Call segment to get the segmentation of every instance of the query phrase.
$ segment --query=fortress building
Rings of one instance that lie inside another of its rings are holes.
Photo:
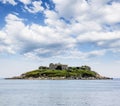
[[[50,63],[49,65],[49,69],[54,70],[64,70],[68,69],[68,65],[60,64],[61,63],[56,64]]]

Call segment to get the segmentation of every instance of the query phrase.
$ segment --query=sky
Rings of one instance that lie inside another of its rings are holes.
[[[24,72],[36,69],[42,65],[48,66],[50,62],[55,63],[61,62],[59,63],[67,64],[70,66],[78,66],[87,65],[91,67],[93,71],[95,71],[104,76],[113,77],[120,77],[120,12],[120,0],[0,0],[0,77],[10,77],[22,74]]]

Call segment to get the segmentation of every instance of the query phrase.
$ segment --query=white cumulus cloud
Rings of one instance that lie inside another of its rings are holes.
[[[15,15],[11,14],[9,14],[6,18],[6,24],[4,28],[2,30],[0,34],[3,35],[0,38],[0,39],[2,42],[1,46],[4,50],[4,48],[2,47],[6,40],[9,39],[9,43],[10,44],[3,46],[7,48],[9,47],[11,51],[15,53],[28,54],[32,53],[38,55],[39,57],[50,56],[56,55],[62,53],[62,51],[72,48],[74,46],[75,40],[69,36],[65,35],[61,35],[61,33],[60,33],[53,28],[52,28],[45,26],[41,26],[37,24],[27,25],[24,24],[24,20],[20,18]]]
[[[26,5],[31,3],[33,1],[31,0],[18,0],[21,2]]]
[[[0,0],[0,2],[4,3],[4,4],[8,3],[14,5],[18,4],[14,1],[16,0]]]
[[[29,12],[35,14],[41,12],[43,13],[45,17],[44,21],[45,25],[41,25],[33,23],[31,24],[26,24],[24,23],[24,19],[20,18],[16,15],[12,14],[8,14],[5,19],[6,24],[5,25],[0,31],[0,48],[1,46],[0,52],[7,51],[10,53],[19,53],[26,56],[30,57],[34,56],[35,57],[56,57],[75,58],[73,57],[80,58],[87,58],[97,56],[102,56],[106,54],[108,52],[116,53],[116,48],[120,49],[120,33],[119,28],[120,24],[120,18],[119,11],[120,3],[115,1],[107,0],[53,0],[53,1],[55,5],[55,9],[53,10],[48,9],[50,8],[45,9],[42,5],[42,1],[20,0],[18,0],[24,4],[24,8]],[[82,45],[86,44],[89,43],[88,47],[84,48]],[[94,45],[94,48],[91,48],[91,45]],[[90,50],[84,50],[88,48]],[[118,54],[120,51],[117,50]]]
[[[43,1],[33,1],[31,4],[31,6],[27,5],[25,5],[25,9],[29,12],[31,13],[35,13],[42,12],[44,9],[42,5],[41,6],[42,2]]]

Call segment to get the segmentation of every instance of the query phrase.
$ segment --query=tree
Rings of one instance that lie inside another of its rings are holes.
[[[82,66],[79,68],[83,70],[87,70],[91,71],[91,68],[90,67],[85,65],[86,66]]]

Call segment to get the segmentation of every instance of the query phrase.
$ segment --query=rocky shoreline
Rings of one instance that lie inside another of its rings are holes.
[[[35,78],[31,77],[27,78],[23,78],[20,76],[17,77],[7,78],[4,79],[9,80],[18,80],[16,79],[23,80],[111,80],[114,78],[102,77],[96,78],[92,77],[82,78],[77,78],[69,77],[71,78],[61,77],[41,77]]]

